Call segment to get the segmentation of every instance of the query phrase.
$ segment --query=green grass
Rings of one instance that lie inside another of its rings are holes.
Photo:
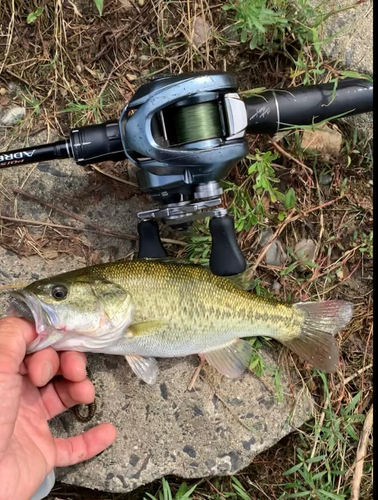
[[[147,492],[144,498],[147,500],[191,500],[195,498],[192,494],[197,487],[197,483],[193,486],[189,487],[186,482],[181,483],[179,487],[176,492],[172,492],[171,486],[169,484],[167,480],[163,478],[162,481],[162,487],[155,496]]]
[[[296,449],[297,463],[283,474],[288,482],[280,486],[284,489],[279,499],[306,498],[320,500],[345,500],[350,497],[351,492],[348,474],[359,440],[359,434],[365,415],[358,413],[357,407],[361,397],[360,391],[353,397],[348,405],[342,408],[337,415],[329,404],[331,396],[326,376],[322,372],[318,372],[324,387],[325,404],[313,426],[308,427],[307,433],[300,433],[300,446]],[[371,473],[371,468],[368,463],[365,473]]]
[[[355,7],[354,3],[338,9],[333,7],[323,10],[327,6],[326,2],[315,7],[310,0],[229,0],[222,8],[233,14],[234,18],[233,30],[238,33],[241,43],[248,43],[250,49],[259,51],[262,55],[282,53],[292,61],[291,76],[293,80],[300,79],[300,83],[305,85],[315,83],[325,76],[331,70],[333,75],[341,78],[358,76],[355,72],[349,71],[339,72],[323,64],[322,46],[333,38],[337,37],[339,33],[335,33],[326,39],[320,37],[320,30],[328,18]]]

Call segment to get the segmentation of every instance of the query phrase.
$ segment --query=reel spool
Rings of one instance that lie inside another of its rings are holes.
[[[214,140],[226,137],[226,132],[222,114],[221,104],[216,100],[198,103],[179,103],[163,111],[160,120],[164,120],[164,128],[166,132],[166,139],[172,147],[184,146],[187,148],[195,147],[203,146],[210,146],[210,143],[204,145],[204,141]],[[217,146],[220,141],[214,141],[211,145]]]

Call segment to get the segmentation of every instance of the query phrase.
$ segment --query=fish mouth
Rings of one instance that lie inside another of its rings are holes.
[[[50,346],[63,335],[53,326],[58,323],[58,317],[52,307],[40,301],[37,296],[30,292],[23,290],[11,292],[7,314],[24,318],[33,322],[38,335],[27,347],[27,354],[36,352]]]
[[[25,318],[30,321],[34,321],[37,334],[45,334],[48,326],[46,313],[43,308],[40,301],[33,293],[22,290],[12,291],[10,294],[9,307],[7,313],[10,314]]]

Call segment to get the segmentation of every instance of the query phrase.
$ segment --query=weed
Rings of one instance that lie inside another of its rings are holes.
[[[209,232],[209,218],[203,220],[195,221],[189,234],[189,238],[188,245],[185,250],[187,251],[185,256],[187,260],[193,263],[204,265],[208,265],[210,256],[211,248],[211,236]]]
[[[305,85],[318,82],[320,78],[324,78],[330,73],[341,78],[357,76],[354,72],[347,71],[339,72],[323,63],[323,58],[321,50],[323,45],[336,37],[339,33],[322,40],[319,35],[320,28],[328,18],[346,10],[355,8],[354,4],[337,9],[332,7],[325,13],[319,5],[315,5],[309,0],[230,0],[222,9],[234,12],[235,19],[234,30],[239,34],[241,43],[248,42],[250,49],[258,49],[262,54],[282,52],[291,60],[293,66],[290,75],[293,81],[300,79],[300,83]]]
[[[186,482],[181,483],[176,493],[173,496],[169,482],[164,478],[162,478],[162,489],[158,492],[158,496],[154,496],[150,493],[146,493],[145,500],[149,499],[154,500],[190,500],[194,497],[191,496],[194,491],[197,487],[197,484],[189,488]]]
[[[43,7],[39,7],[34,11],[29,13],[29,14],[27,17],[27,23],[29,24],[33,23],[41,16],[44,11],[44,9]]]
[[[234,476],[232,476],[232,487],[235,491],[237,495],[237,497],[241,499],[242,500],[251,500],[251,498],[239,480]]]
[[[33,96],[33,95],[27,87],[24,92],[20,92],[20,96],[24,99],[28,106],[32,108],[34,113],[39,116],[41,112],[41,102]]]
[[[100,96],[97,100],[97,98],[87,104],[76,102],[69,102],[66,108],[60,111],[59,110],[59,114],[67,113],[71,113],[71,120],[72,126],[81,126],[93,121],[93,120],[97,123],[102,123],[102,115],[104,107],[104,97]]]
[[[372,231],[368,234],[367,234],[363,232],[359,235],[359,240],[360,238],[361,242],[358,249],[360,253],[366,253],[367,257],[371,259],[373,258],[373,231]],[[358,234],[356,234],[356,239],[358,238]]]
[[[355,412],[361,397],[360,391],[351,399],[350,403],[340,410],[340,414],[336,414],[329,403],[331,397],[326,376],[321,372],[317,372],[323,383],[326,402],[320,416],[313,427],[309,427],[309,434],[301,437],[301,447],[297,447],[297,463],[283,474],[286,478],[290,478],[290,482],[282,485],[284,491],[279,498],[283,500],[291,498],[312,498],[318,500],[343,500],[350,497],[350,489],[348,469],[348,461],[349,455],[354,453],[359,441],[359,433],[357,427],[361,427],[365,416]]]
[[[240,34],[241,43],[249,42],[250,49],[260,48],[269,51],[277,50],[277,45],[276,40],[283,37],[284,31],[289,22],[284,16],[284,11],[274,8],[267,8],[268,5],[272,3],[265,0],[255,0],[252,2],[248,0],[240,0],[236,2],[229,0],[229,4],[223,6],[223,10],[234,10],[236,19],[235,28]]]
[[[103,11],[104,7],[104,0],[94,0],[94,2],[98,11],[100,16],[102,16]]]

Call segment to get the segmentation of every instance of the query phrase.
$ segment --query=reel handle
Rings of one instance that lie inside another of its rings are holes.
[[[240,274],[246,269],[246,262],[237,242],[234,227],[234,221],[232,217],[226,214],[225,216],[212,218],[209,224],[210,231],[212,238],[212,248],[210,258],[210,268],[213,274],[220,276],[228,276]]]
[[[210,258],[210,269],[213,274],[220,276],[228,276],[240,274],[246,269],[246,262],[237,242],[234,227],[234,222],[232,216],[227,215],[219,217],[215,217],[211,219],[209,225],[212,238],[212,248]],[[138,258],[166,258],[167,254],[160,239],[158,222],[154,220],[144,220],[138,223],[139,247]]]
[[[164,248],[160,239],[158,223],[154,220],[143,220],[138,223],[139,247],[138,258],[164,258],[168,256]]]

